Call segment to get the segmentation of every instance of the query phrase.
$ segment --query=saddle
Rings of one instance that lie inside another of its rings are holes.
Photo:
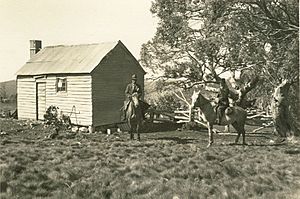
[[[146,111],[151,105],[150,105],[147,103],[141,100],[139,100],[140,106],[142,111]],[[129,105],[131,101],[130,99],[125,105],[125,106],[122,107],[121,110],[127,111]]]
[[[230,106],[225,106],[218,104],[220,105],[218,105],[213,109],[215,109],[216,117],[217,117],[216,122],[217,124],[221,124],[222,117],[225,115],[225,110]]]

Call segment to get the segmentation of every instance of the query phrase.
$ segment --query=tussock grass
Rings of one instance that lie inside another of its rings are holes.
[[[50,131],[41,125],[30,129],[23,121],[7,120],[0,120],[0,127],[9,133],[4,138],[6,142],[0,141],[0,198],[92,198],[115,199],[120,198],[137,199],[150,198],[156,199],[175,198],[215,198],[219,199],[270,198],[298,198],[300,191],[300,146],[296,144],[288,144],[280,146],[270,145],[268,138],[252,136],[248,138],[249,146],[229,145],[233,140],[233,136],[215,136],[215,145],[207,150],[207,133],[190,131],[182,132],[173,131],[142,134],[142,141],[129,141],[129,134],[123,133],[108,136],[103,134],[75,134],[71,136],[61,135],[60,139],[43,139]]]

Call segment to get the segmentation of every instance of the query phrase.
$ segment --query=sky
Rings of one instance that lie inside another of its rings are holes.
[[[19,68],[23,66],[29,58],[29,40],[42,40],[42,46],[83,44],[105,42],[116,41],[121,40],[136,58],[140,59],[140,53],[141,45],[151,39],[155,33],[158,20],[150,13],[151,0],[0,0],[0,82],[15,79],[15,74]]]

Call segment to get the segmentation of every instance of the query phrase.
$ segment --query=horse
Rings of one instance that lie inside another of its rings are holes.
[[[209,100],[204,97],[200,92],[201,91],[195,92],[195,90],[192,96],[192,102],[191,106],[192,108],[199,107],[203,115],[202,119],[207,123],[208,132],[209,136],[209,141],[207,147],[210,147],[213,143],[214,142],[213,137],[213,127],[215,120],[216,122],[217,116],[216,111]],[[236,145],[237,144],[241,134],[242,134],[243,140],[243,145],[246,145],[245,136],[245,128],[244,128],[247,116],[247,112],[242,108],[238,106],[235,106],[231,107],[227,107],[225,111],[225,113],[222,117],[221,121],[221,125],[225,126],[231,124],[236,130],[238,134],[235,140]]]
[[[137,93],[133,93],[126,110],[126,114],[127,122],[129,126],[130,139],[133,140],[134,138],[134,133],[137,133],[138,139],[140,142],[140,127],[142,123],[143,119],[142,112]]]

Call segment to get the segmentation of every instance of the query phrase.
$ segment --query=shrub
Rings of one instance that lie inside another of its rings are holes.
[[[55,106],[51,105],[51,107],[50,105],[46,111],[46,114],[44,114],[45,123],[51,125],[57,125],[59,123],[58,114],[58,110],[59,108]]]
[[[46,112],[46,114],[44,114],[45,123],[49,125],[53,125],[55,128],[57,132],[61,129],[64,128],[66,129],[70,127],[71,125],[71,121],[69,116],[62,114],[59,117],[58,110],[59,108],[53,105],[49,106]]]

